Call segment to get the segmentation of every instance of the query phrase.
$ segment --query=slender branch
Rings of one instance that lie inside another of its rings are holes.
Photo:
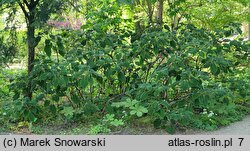
[[[153,21],[152,16],[153,18],[154,9],[152,3],[148,0],[146,1],[147,5],[148,9],[147,8],[148,12],[147,13],[149,21],[149,23],[150,25]]]
[[[78,12],[84,14],[84,12],[82,11],[70,1],[68,1],[71,6]],[[36,0],[38,1],[40,0]]]
[[[139,2],[139,6],[141,6],[144,11],[148,14],[148,10],[141,4]]]
[[[38,4],[40,0],[36,0],[34,3],[34,6],[38,5]]]
[[[5,10],[6,9],[12,8],[12,5],[8,5],[4,7],[1,5],[0,6],[1,6],[0,11],[0,12]]]
[[[7,66],[7,68],[10,68],[10,66],[6,63],[3,64]]]
[[[181,13],[179,18],[178,16],[177,23],[177,29],[179,25],[181,20],[183,17],[185,13],[189,8],[196,7],[201,7],[203,4],[200,2],[199,4],[195,4],[187,6],[183,12],[182,15]]]
[[[197,7],[195,6],[200,7],[204,4],[200,3],[199,4],[195,4],[187,6],[185,10],[184,11],[184,12],[188,10],[187,9],[194,7]]]
[[[167,0],[167,2],[169,6],[173,4],[169,1],[171,0]]]
[[[120,94],[113,96],[108,100],[105,102],[104,101],[104,106],[102,110],[101,111],[102,114],[104,114],[107,107],[107,103],[108,105],[111,101],[122,98],[124,95],[125,97],[125,93],[121,93],[123,94]]]
[[[26,1],[28,0],[23,0],[23,1],[28,8],[30,7],[30,4]]]
[[[152,72],[150,78],[149,76],[150,80],[149,78],[150,81],[151,77],[156,71],[163,62],[165,59],[164,57],[160,56],[158,56],[158,59],[162,58],[161,59],[157,65]]]
[[[27,20],[28,17],[29,19],[29,15],[27,11],[24,6],[23,6],[21,2],[18,2],[18,4],[21,8]]]

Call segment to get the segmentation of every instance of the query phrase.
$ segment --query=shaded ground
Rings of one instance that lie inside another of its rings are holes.
[[[206,132],[198,130],[187,130],[179,131],[175,134],[178,135],[250,135],[250,115],[248,115],[241,121],[236,122],[229,125],[230,126],[222,127],[216,131]],[[29,135],[30,134],[42,134],[46,135],[47,134],[58,135],[77,134],[81,134],[83,135],[87,133],[87,129],[86,129],[83,124],[80,128],[78,124],[72,125],[68,124],[70,125],[58,126],[40,127],[35,127],[34,132],[34,133],[28,132],[30,131],[26,128],[21,129],[17,132],[1,132],[1,129],[0,131],[0,135],[19,134]],[[124,129],[113,132],[112,134],[117,135],[146,135],[144,134],[151,135],[169,135],[163,130],[156,130],[152,127],[146,126],[136,126],[133,128],[124,128]]]
[[[232,123],[228,126],[222,127],[220,129],[213,131],[208,131],[208,132],[200,130],[187,130],[179,131],[174,134],[179,135],[250,135],[250,115],[249,115],[244,118],[243,119],[243,120]],[[141,128],[143,129],[138,130],[134,129],[125,129],[118,133],[117,134],[125,135],[130,134],[142,134],[157,135],[161,135],[168,134],[163,130],[145,129]]]
[[[26,65],[23,63],[13,63],[15,64],[10,64],[5,68],[8,69],[26,69]]]
[[[250,115],[246,116],[242,121],[240,121],[233,123],[226,127],[221,128],[218,130],[211,132],[202,133],[200,134],[213,135],[250,135]]]

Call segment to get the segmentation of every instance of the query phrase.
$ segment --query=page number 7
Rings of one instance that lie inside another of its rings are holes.
[[[241,141],[240,142],[239,146],[241,146],[244,139],[245,138],[237,138]]]

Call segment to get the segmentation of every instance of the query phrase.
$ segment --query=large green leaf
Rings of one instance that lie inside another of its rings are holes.
[[[217,75],[219,73],[219,69],[215,63],[211,63],[210,69],[212,74],[215,75]]]
[[[58,38],[57,43],[58,51],[61,56],[64,56],[65,54],[65,49],[61,38]]]
[[[81,78],[79,82],[79,86],[83,89],[87,88],[87,87],[89,84],[89,78],[84,77],[82,78]]]
[[[51,49],[52,49],[52,45],[49,39],[46,39],[45,41],[45,45],[44,50],[48,57],[49,56],[50,57],[52,52]]]

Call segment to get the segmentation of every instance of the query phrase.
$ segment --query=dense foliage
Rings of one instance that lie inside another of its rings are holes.
[[[143,124],[152,124],[156,128],[166,129],[170,133],[174,133],[176,128],[191,127],[212,130],[240,119],[243,115],[249,113],[250,90],[249,49],[249,42],[243,39],[239,22],[235,20],[218,20],[209,20],[202,26],[198,25],[197,16],[208,3],[218,6],[222,3],[210,2],[197,5],[195,10],[190,10],[188,16],[186,11],[193,5],[189,5],[191,1],[176,1],[167,6],[165,20],[180,16],[175,26],[172,21],[162,21],[144,18],[138,18],[140,10],[144,7],[145,3],[132,3],[110,0],[88,3],[88,8],[85,21],[77,19],[75,23],[70,24],[68,19],[58,18],[58,14],[53,15],[46,26],[41,27],[38,35],[40,43],[37,47],[39,49],[32,71],[29,75],[22,70],[14,71],[2,70],[0,76],[0,105],[2,105],[0,123],[14,123],[24,121],[31,123],[40,123],[44,121],[54,121],[59,117],[66,122],[88,121],[93,125],[88,134],[108,133],[114,128],[125,126],[136,120],[143,119]],[[0,40],[1,44],[0,50],[11,52],[9,47]],[[12,56],[12,54],[5,54],[0,52],[0,62]],[[34,94],[32,98],[26,96],[30,88],[28,82],[32,81],[31,89]],[[149,12],[150,5],[147,0],[147,7]],[[240,2],[236,7],[243,7]],[[77,10],[82,7],[74,5]],[[152,1],[151,7],[157,3]],[[229,38],[237,34],[237,38]],[[225,7],[231,5],[226,2]],[[218,22],[218,28],[214,27]]]

